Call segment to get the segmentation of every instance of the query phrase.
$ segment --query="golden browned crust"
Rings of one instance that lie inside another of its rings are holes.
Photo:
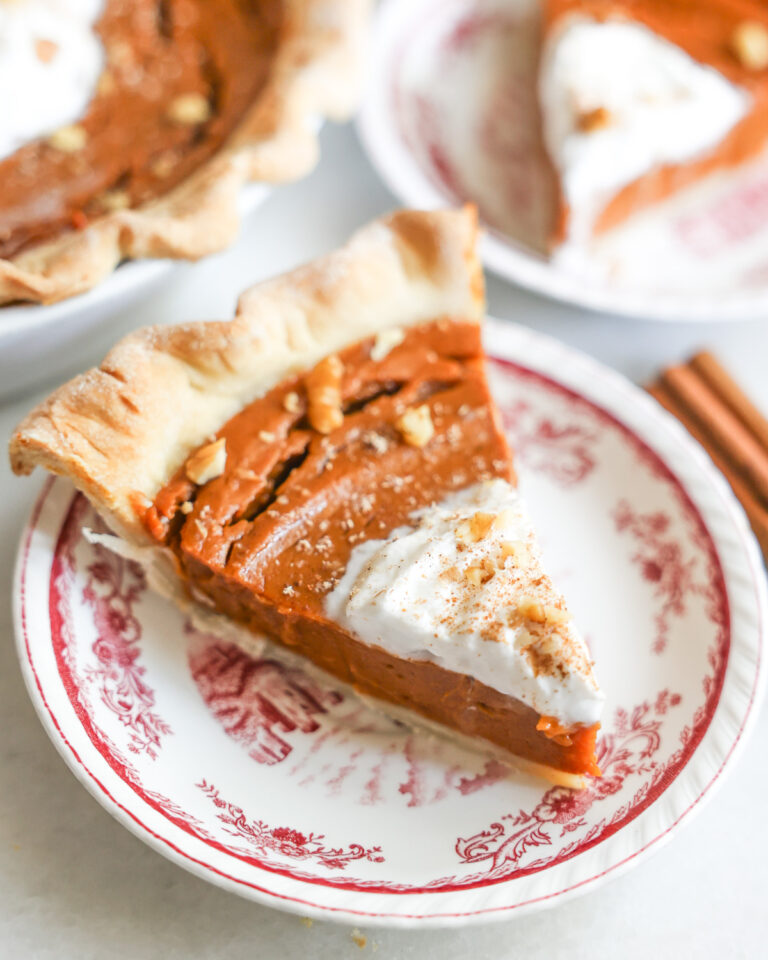
[[[112,272],[121,260],[148,257],[196,259],[227,247],[239,228],[238,191],[247,181],[284,182],[300,178],[315,164],[318,152],[316,125],[321,116],[339,120],[348,117],[357,99],[362,48],[370,0],[284,0],[286,26],[267,85],[226,147],[173,191],[139,208],[116,211],[97,220],[82,232],[68,234],[30,249],[9,260],[0,259],[0,304],[21,300],[51,303],[89,290]]]
[[[474,208],[459,211],[433,212],[402,211],[377,221],[358,232],[345,247],[285,275],[259,284],[242,294],[234,320],[146,328],[129,335],[112,349],[100,365],[62,386],[27,416],[11,438],[10,459],[15,473],[28,474],[38,465],[70,479],[85,493],[111,526],[136,545],[150,542],[138,515],[190,452],[246,404],[292,372],[310,366],[326,355],[385,328],[414,325],[446,314],[481,320],[484,307],[482,271],[475,252],[477,225]]]

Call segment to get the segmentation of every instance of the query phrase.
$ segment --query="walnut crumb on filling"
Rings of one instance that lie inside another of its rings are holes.
[[[285,410],[290,413],[299,413],[301,409],[301,400],[298,393],[294,391],[291,391],[284,396],[282,405]]]
[[[423,447],[430,441],[434,434],[434,427],[429,406],[425,404],[421,406],[407,409],[396,421],[396,427],[407,444],[416,447]]]
[[[341,386],[343,371],[343,365],[338,356],[332,355],[325,358],[307,375],[306,384],[308,407],[308,417],[311,427],[322,434],[328,434],[342,425],[343,417]]]
[[[167,118],[174,123],[185,126],[195,126],[206,122],[211,116],[211,106],[206,97],[199,93],[190,93],[180,95],[172,100],[167,109]]]
[[[75,153],[81,151],[86,146],[87,140],[87,133],[84,127],[76,124],[63,126],[51,133],[48,138],[49,145],[60,152],[65,153]]]
[[[102,194],[99,199],[99,203],[102,209],[106,212],[115,212],[126,209],[130,206],[130,198],[127,192],[123,190],[112,190]]]
[[[185,472],[189,480],[198,485],[202,485],[224,473],[226,462],[226,442],[223,437],[202,447],[190,456],[186,463]]]
[[[768,68],[768,28],[763,23],[756,21],[744,21],[737,26],[731,37],[731,47],[737,59],[746,69],[754,71],[761,71]]]

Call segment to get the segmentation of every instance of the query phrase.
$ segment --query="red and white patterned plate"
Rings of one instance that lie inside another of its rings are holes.
[[[566,259],[551,259],[545,254],[554,198],[554,181],[542,148],[536,90],[540,0],[382,0],[373,33],[368,89],[358,124],[362,142],[382,178],[408,206],[440,207],[468,200],[476,202],[486,229],[481,252],[486,266],[510,280],[551,297],[598,310],[656,320],[734,320],[766,315],[768,302],[768,155],[737,174],[715,176],[615,231],[590,250]]]
[[[721,781],[748,732],[759,696],[767,592],[761,560],[739,505],[700,449],[652,401],[623,379],[562,345],[516,325],[488,322],[494,392],[514,446],[524,492],[539,528],[550,570],[564,590],[593,650],[607,702],[599,756],[603,774],[580,793],[545,784],[427,733],[415,733],[367,707],[335,683],[265,647],[248,655],[228,640],[203,633],[167,602],[148,592],[141,569],[85,539],[82,529],[98,525],[86,501],[61,480],[47,481],[20,545],[15,592],[18,649],[30,694],[50,736],[79,779],[116,818],[158,851],[200,876],[246,897],[299,913],[373,924],[456,924],[500,918],[556,903],[613,877],[669,838]]]

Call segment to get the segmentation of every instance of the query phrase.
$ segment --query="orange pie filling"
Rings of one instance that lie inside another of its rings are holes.
[[[284,380],[229,420],[162,488],[143,518],[151,537],[172,550],[188,590],[196,600],[298,652],[360,692],[409,710],[468,737],[479,738],[536,764],[573,774],[598,774],[594,752],[598,724],[563,725],[507,693],[427,659],[404,658],[361,639],[327,613],[327,599],[342,578],[355,547],[370,540],[384,540],[419,511],[473,485],[498,479],[515,484],[512,458],[488,390],[478,323],[446,318],[404,331],[386,331],[323,360],[313,370]],[[546,611],[530,610],[530,631],[546,633]],[[554,669],[544,647],[530,659],[537,670]],[[493,574],[477,568],[477,584]]]

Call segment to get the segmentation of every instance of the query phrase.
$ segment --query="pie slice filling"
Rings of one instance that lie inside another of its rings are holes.
[[[325,359],[305,375],[290,377],[231,419],[207,445],[196,451],[158,494],[144,521],[152,536],[173,550],[195,599],[291,647],[358,690],[470,736],[482,738],[532,762],[574,774],[595,773],[594,743],[602,701],[584,644],[573,629],[563,601],[542,570],[531,526],[517,493],[511,456],[488,391],[478,324],[451,317],[357,343]]]

